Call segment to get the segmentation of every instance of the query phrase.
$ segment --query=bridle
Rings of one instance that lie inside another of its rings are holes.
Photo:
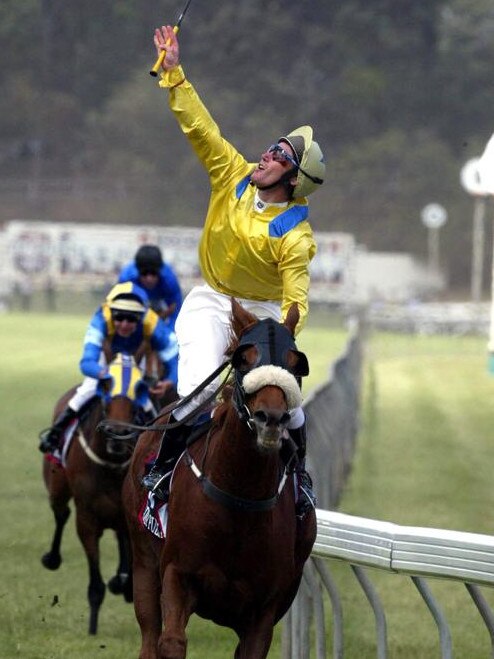
[[[289,350],[298,356],[298,368],[297,373],[304,374],[308,367],[307,359],[304,354],[297,351],[294,340],[286,330],[280,331],[280,324],[271,319],[265,319],[256,324],[249,330],[243,334],[238,346],[232,355],[231,362],[234,373],[234,383],[232,401],[235,410],[240,420],[246,424],[250,432],[257,432],[254,417],[247,403],[247,395],[244,385],[244,379],[247,374],[257,367],[269,365],[287,367],[287,355]],[[222,505],[230,510],[252,512],[263,512],[271,510],[278,502],[289,474],[288,464],[282,471],[275,494],[267,499],[256,500],[239,497],[223,490],[214,484],[204,473],[204,468],[211,437],[211,428],[206,439],[205,448],[202,460],[202,469],[196,463],[187,448],[183,455],[185,463],[199,480],[204,493],[212,500]],[[244,352],[250,348],[255,348],[257,356],[256,362],[247,369],[241,369],[241,359]],[[288,412],[287,417],[282,423],[287,423],[289,418]]]
[[[138,430],[131,433],[124,434],[114,431],[115,425],[122,422],[104,418],[96,425],[95,433],[101,433],[107,442],[106,447],[107,454],[113,453],[109,447],[109,440],[112,442],[121,442],[130,454],[129,458],[122,462],[108,459],[100,457],[92,448],[81,427],[77,429],[78,442],[86,455],[93,463],[106,468],[118,471],[122,471],[126,470],[130,463],[132,458],[132,454],[139,435]],[[103,401],[101,406],[103,415],[106,414]]]

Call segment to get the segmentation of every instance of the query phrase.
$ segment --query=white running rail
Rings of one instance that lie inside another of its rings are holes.
[[[387,659],[386,617],[377,593],[366,573],[365,567],[380,568],[390,572],[409,576],[424,600],[438,628],[442,659],[449,659],[453,656],[450,630],[446,618],[431,593],[426,578],[435,577],[460,581],[464,583],[478,610],[490,635],[491,643],[491,657],[494,657],[494,616],[480,590],[480,586],[494,586],[494,536],[429,528],[404,526],[325,510],[317,509],[318,531],[311,559],[307,564],[301,589],[288,616],[283,630],[282,659],[308,659],[310,655],[308,639],[308,625],[312,618],[316,624],[316,659],[326,659],[326,638],[320,583],[329,595],[333,611],[333,658],[338,659],[344,658],[342,609],[338,591],[323,558],[339,559],[349,563],[373,610],[376,627],[376,656],[380,659]]]

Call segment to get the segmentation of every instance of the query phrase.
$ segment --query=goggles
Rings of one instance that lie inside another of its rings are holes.
[[[130,323],[138,323],[141,317],[137,314],[132,313],[128,312],[118,311],[112,314],[113,321],[120,322],[126,321]]]
[[[318,184],[322,184],[323,180],[318,177],[314,177],[304,170],[298,163],[296,159],[292,156],[284,149],[278,144],[272,144],[266,151],[271,154],[274,161],[281,162],[284,160],[289,162],[297,169],[314,183]]]
[[[155,269],[144,268],[139,271],[139,275],[142,276],[150,276],[159,277],[159,272]]]

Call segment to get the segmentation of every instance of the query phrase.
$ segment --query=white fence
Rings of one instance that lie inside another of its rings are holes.
[[[376,634],[376,658],[388,659],[386,613],[365,568],[369,567],[410,577],[437,625],[442,659],[451,659],[453,655],[450,629],[443,611],[434,598],[427,582],[427,577],[455,580],[464,583],[490,635],[492,659],[494,656],[494,616],[481,591],[481,586],[494,586],[494,536],[427,528],[402,526],[317,508],[318,531],[311,558],[306,566],[301,587],[294,603],[284,620],[282,642],[282,659],[310,659],[310,628],[315,625],[315,659],[344,659],[343,616],[341,598],[325,559],[338,559],[348,564],[364,593],[374,615]],[[309,396],[304,403],[308,425],[308,460],[320,506],[330,509],[336,508],[351,466],[359,423],[359,404],[361,361],[361,332],[356,330],[350,338],[345,353],[334,363],[329,380]],[[332,656],[327,651],[328,636],[325,623],[324,590],[329,597],[332,610]]]
[[[16,220],[6,223],[0,234],[0,251],[4,251],[4,257],[0,264],[0,277],[9,287],[27,285],[34,290],[45,290],[47,283],[59,289],[86,290],[95,286],[111,286],[122,266],[132,259],[138,247],[145,242],[160,245],[165,260],[173,266],[185,291],[200,281],[200,271],[198,263],[198,246],[202,229],[171,226],[94,224]],[[318,247],[317,253],[310,265],[311,279],[310,298],[312,302],[341,303],[349,299],[353,293],[354,279],[355,241],[351,234],[332,232],[316,232],[315,237]]]
[[[387,659],[387,628],[384,608],[364,568],[371,567],[410,577],[432,615],[438,630],[442,659],[451,659],[453,655],[451,635],[447,620],[441,608],[434,598],[425,577],[434,577],[459,581],[464,583],[489,633],[491,642],[491,657],[494,657],[494,616],[481,591],[480,586],[494,586],[494,536],[428,528],[404,526],[317,509],[318,530],[311,560],[306,567],[302,587],[287,617],[284,629],[282,659],[309,659],[309,622],[314,619],[316,632],[316,659],[328,658],[323,601],[320,585],[327,591],[332,605],[333,623],[333,659],[342,659],[344,654],[342,606],[338,590],[323,559],[331,558],[343,560],[350,565],[374,613],[376,632],[376,656],[380,659]]]
[[[422,303],[416,302],[405,305],[377,304],[370,305],[368,312],[368,320],[374,329],[403,333],[426,335],[438,334],[461,335],[481,335],[488,336],[490,322],[491,304],[487,302],[483,303],[464,302],[460,303]]]

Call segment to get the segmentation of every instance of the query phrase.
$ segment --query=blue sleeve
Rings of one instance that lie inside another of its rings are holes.
[[[85,335],[83,347],[83,353],[79,365],[83,375],[97,379],[99,375],[101,368],[99,361],[101,355],[103,343],[107,333],[106,323],[100,308],[92,318]]]
[[[124,265],[118,277],[118,283],[122,283],[128,281],[132,281],[137,284],[139,276],[136,266],[135,266],[134,262],[130,262]]]
[[[165,300],[168,306],[172,304],[176,305],[174,312],[168,317],[168,321],[173,329],[175,325],[175,322],[183,302],[183,297],[180,285],[177,277],[171,266],[165,263],[161,270],[161,282],[162,288],[166,291]]]
[[[160,358],[166,366],[166,373],[165,378],[171,380],[176,387],[178,379],[178,345],[175,333],[169,327],[164,321],[160,319],[157,324],[151,336],[151,347],[158,352]]]

